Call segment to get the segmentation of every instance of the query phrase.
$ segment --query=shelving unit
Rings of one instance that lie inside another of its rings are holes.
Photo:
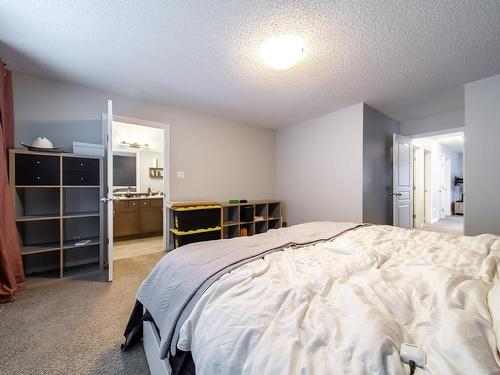
[[[103,246],[103,209],[98,199],[103,196],[102,177],[103,158],[62,153],[34,152],[23,150],[9,150],[10,187],[12,192],[21,251],[28,287],[49,280],[86,275],[90,273],[102,271],[104,267]],[[76,245],[81,240],[90,240],[84,246]]]
[[[269,200],[271,201],[252,201],[245,203],[234,204],[211,202],[172,202],[168,205],[169,213],[168,217],[169,229],[168,249],[171,250],[187,243],[217,239],[227,239],[264,233],[271,229],[277,229],[282,227],[282,216],[281,205],[279,201]],[[182,226],[175,220],[178,212],[184,212],[188,222],[196,224],[192,227],[178,228]],[[207,220],[207,213],[210,210],[221,213],[214,221]]]
[[[227,239],[237,237],[244,235],[251,235],[264,233],[271,229],[277,229],[282,227],[282,218],[281,203],[278,201],[268,201],[263,200],[259,201],[250,201],[246,203],[232,204],[226,203],[222,204],[223,220],[223,238]],[[252,212],[251,220],[243,219],[241,215],[248,209]]]

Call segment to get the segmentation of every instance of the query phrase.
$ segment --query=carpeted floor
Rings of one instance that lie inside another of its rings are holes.
[[[433,224],[424,224],[424,228],[419,228],[419,230],[439,232],[455,234],[464,235],[464,216],[453,216],[448,216],[440,220]]]
[[[114,262],[115,270],[114,281],[110,283],[98,280],[95,276],[76,280],[65,280],[19,293],[17,301],[10,304],[0,305],[0,374],[66,374],[149,374],[148,367],[142,345],[137,345],[131,350],[123,353],[120,349],[124,329],[135,300],[135,293],[138,287],[149,271],[164,253],[156,253],[142,256],[118,260]]]

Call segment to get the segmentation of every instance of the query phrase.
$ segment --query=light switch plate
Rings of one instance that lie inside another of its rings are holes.
[[[185,178],[185,174],[184,171],[178,171],[177,170],[176,175],[178,179],[183,179]]]

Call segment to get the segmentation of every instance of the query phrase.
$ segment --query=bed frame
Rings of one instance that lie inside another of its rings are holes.
[[[169,363],[167,359],[160,359],[160,338],[157,332],[153,322],[145,321],[143,323],[143,345],[151,375],[171,375],[171,368]]]

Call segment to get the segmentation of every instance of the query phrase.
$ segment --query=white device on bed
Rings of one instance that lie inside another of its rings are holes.
[[[413,361],[417,367],[423,367],[426,363],[426,355],[423,349],[419,346],[412,344],[406,343],[402,343],[400,350],[400,356],[403,362],[406,363]]]

